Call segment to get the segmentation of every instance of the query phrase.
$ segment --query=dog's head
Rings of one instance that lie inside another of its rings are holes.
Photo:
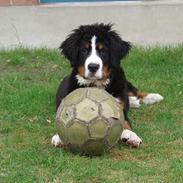
[[[88,83],[95,81],[100,80],[105,82],[108,78],[110,74],[111,69],[116,67],[120,67],[120,60],[126,56],[130,48],[130,44],[127,42],[122,40],[118,34],[113,30],[111,24],[103,25],[105,24],[93,24],[91,25],[83,25],[73,31],[64,42],[60,46],[61,53],[63,53],[66,58],[70,61],[72,67],[74,67],[78,72],[78,76],[84,80],[90,82]]]

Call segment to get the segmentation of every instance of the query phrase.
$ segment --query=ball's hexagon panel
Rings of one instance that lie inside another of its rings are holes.
[[[74,145],[79,144],[79,145],[84,143],[89,137],[89,134],[88,129],[86,125],[79,123],[81,122],[75,121],[74,121],[72,125],[69,127],[67,127],[67,129],[68,143],[69,143]]]
[[[103,140],[96,139],[98,140],[93,139],[89,139],[82,147],[82,151],[86,154],[91,155],[100,155],[104,153],[106,149],[107,149]]]
[[[104,138],[104,137],[106,134],[108,127],[107,123],[104,119],[100,118],[99,118],[97,119],[93,122],[94,123],[89,124],[90,136],[96,138]]]
[[[86,122],[88,122],[97,117],[98,115],[98,104],[94,102],[87,98],[85,98],[85,99],[81,101],[81,102],[76,105],[76,118],[82,120]]]
[[[109,98],[109,95],[102,89],[94,88],[90,88],[89,90],[88,88],[88,92],[87,97],[88,97],[93,100],[99,102],[100,102]]]
[[[67,144],[67,137],[66,128],[63,123],[62,121],[57,121],[56,123],[57,129],[57,133],[58,131],[59,136],[64,144]]]
[[[120,122],[116,124],[112,126],[112,127],[108,133],[107,137],[107,141],[109,145],[109,149],[110,148],[114,145],[116,144],[120,137],[122,132],[122,125]]]
[[[64,106],[60,114],[59,119],[57,116],[57,120],[60,121],[61,121],[66,125],[72,120],[74,119],[75,115],[74,109],[75,110],[74,106],[67,106],[69,107]]]
[[[79,103],[82,99],[86,98],[86,96],[87,90],[85,89],[77,89],[75,90],[68,95],[67,96],[64,100],[64,103],[67,105],[71,105]]]
[[[120,113],[124,112],[120,109],[115,100],[112,100],[110,97],[109,99],[101,102],[101,110],[102,110],[101,112],[103,117],[107,118],[111,118],[111,117],[119,119],[121,118],[121,114]]]

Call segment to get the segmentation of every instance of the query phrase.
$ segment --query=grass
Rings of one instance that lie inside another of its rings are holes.
[[[178,47],[133,48],[129,56],[125,59],[123,63],[128,79],[134,83],[144,91],[157,92],[163,95],[165,100],[158,104],[149,106],[143,105],[138,109],[132,109],[130,113],[130,117],[133,122],[134,130],[142,137],[144,144],[138,149],[132,149],[124,145],[117,145],[111,152],[100,157],[91,158],[83,156],[76,155],[58,148],[51,147],[50,140],[56,131],[54,123],[55,115],[55,94],[60,80],[71,71],[69,65],[65,60],[56,50],[40,49],[29,49],[19,48],[14,50],[4,51],[0,51],[0,183],[26,183],[31,182],[78,183],[123,183],[127,182],[132,183],[142,182],[163,183],[167,183],[171,182],[176,183],[183,182],[183,117],[183,46],[176,46]]]

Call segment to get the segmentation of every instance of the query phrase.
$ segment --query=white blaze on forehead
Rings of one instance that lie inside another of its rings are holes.
[[[92,54],[95,55],[96,55],[96,36],[93,36],[91,40],[91,44],[92,50],[91,56]]]
[[[97,37],[95,36],[94,35],[91,39],[91,53],[87,59],[86,58],[85,65],[85,76],[87,79],[90,75],[90,71],[88,69],[88,65],[92,63],[97,64],[99,64],[99,68],[95,74],[94,77],[96,77],[96,79],[101,79],[102,77],[102,71],[103,63],[101,59],[97,54],[96,47],[96,41]]]

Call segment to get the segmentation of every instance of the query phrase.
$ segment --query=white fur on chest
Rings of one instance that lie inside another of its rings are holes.
[[[92,80],[86,79],[79,75],[76,75],[77,82],[79,85],[80,86],[91,86],[92,85],[98,87],[104,88],[110,83],[110,79],[108,79],[104,82],[103,83],[98,80]]]

